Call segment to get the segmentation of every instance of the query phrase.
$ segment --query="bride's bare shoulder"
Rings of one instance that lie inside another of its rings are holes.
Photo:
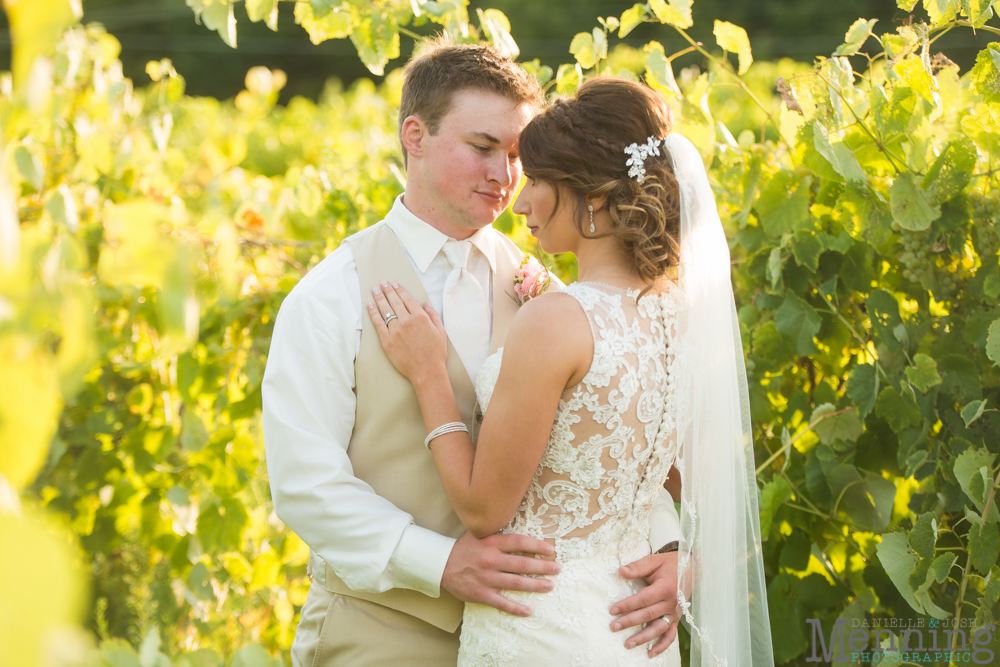
[[[593,339],[588,319],[578,301],[571,295],[559,292],[546,292],[521,306],[513,321],[505,342],[505,359],[512,353],[526,360],[530,359],[548,366],[574,370],[583,363],[589,364],[593,348]]]
[[[514,327],[535,329],[553,327],[560,329],[562,333],[569,333],[568,329],[574,328],[574,323],[583,326],[588,333],[589,327],[587,318],[577,299],[567,293],[560,291],[548,291],[530,300],[521,306],[512,323],[512,332]]]

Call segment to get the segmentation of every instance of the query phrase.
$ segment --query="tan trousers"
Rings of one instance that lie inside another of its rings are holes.
[[[414,617],[371,602],[348,597],[328,591],[314,582],[310,587],[291,649],[292,667],[382,667],[387,666],[452,667],[456,665],[460,633],[448,633]]]

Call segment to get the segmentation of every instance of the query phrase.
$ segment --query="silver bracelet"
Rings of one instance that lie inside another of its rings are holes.
[[[430,442],[434,439],[445,434],[457,432],[464,432],[468,433],[468,429],[463,422],[451,422],[442,425],[432,430],[427,436],[424,441],[425,447],[430,448]]]

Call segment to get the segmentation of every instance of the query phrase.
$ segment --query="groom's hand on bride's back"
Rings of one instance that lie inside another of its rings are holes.
[[[658,639],[649,652],[649,656],[653,657],[665,651],[675,639],[680,613],[677,603],[677,551],[661,554],[652,554],[620,568],[619,573],[627,579],[643,579],[648,585],[637,593],[612,605],[610,612],[617,617],[612,623],[612,631],[623,631],[623,640],[628,648],[634,648]],[[647,624],[645,628],[633,634],[627,629]],[[670,620],[669,625],[664,616]]]
[[[553,588],[552,580],[527,575],[555,575],[561,567],[553,560],[554,548],[546,542],[516,534],[495,534],[480,540],[467,533],[458,539],[449,557],[440,586],[462,601],[486,604],[508,613],[519,616],[530,616],[530,609],[500,594],[500,589],[530,592],[546,592]],[[530,554],[538,554],[546,558],[535,558]]]

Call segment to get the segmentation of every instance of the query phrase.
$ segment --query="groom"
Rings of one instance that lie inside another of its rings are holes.
[[[511,202],[521,176],[516,139],[545,98],[535,79],[489,47],[436,43],[407,65],[400,106],[399,131],[408,173],[405,189],[383,221],[352,236],[311,271],[285,299],[276,322],[262,388],[266,459],[276,514],[309,545],[312,583],[291,650],[293,667],[388,665],[455,665],[464,601],[484,603],[516,615],[531,612],[501,595],[500,589],[536,592],[550,590],[554,582],[538,576],[558,573],[550,544],[519,535],[494,535],[480,541],[466,533],[449,505],[428,450],[422,446],[424,426],[412,387],[390,364],[363,309],[381,280],[397,282],[442,313],[449,338],[448,370],[463,417],[473,434],[476,428],[474,380],[484,357],[501,346],[517,307],[507,295],[523,253],[490,225]],[[611,610],[622,630],[622,641],[639,644],[664,636],[653,650],[660,653],[676,634],[676,554],[654,554],[623,568],[624,577],[643,578],[651,585]],[[651,533],[667,534],[661,520]],[[632,638],[635,625],[649,624]],[[657,510],[674,511],[666,501]],[[654,549],[671,538],[659,537]]]

